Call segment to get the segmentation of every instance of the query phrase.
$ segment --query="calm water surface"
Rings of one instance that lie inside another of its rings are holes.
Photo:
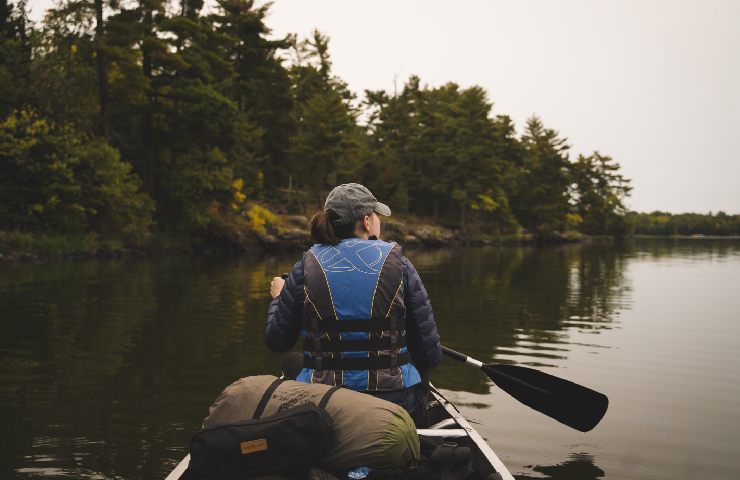
[[[485,361],[526,365],[590,386],[610,396],[610,408],[601,424],[587,434],[576,432],[514,401],[475,370],[446,359],[431,377],[458,405],[519,479],[740,479],[740,260],[740,241],[639,240],[623,246],[601,245],[536,248],[502,248],[407,252],[428,287],[444,344]],[[297,257],[176,257],[157,260],[130,259],[0,267],[0,478],[161,479],[179,461],[211,402],[224,386],[243,375],[278,372],[280,356],[267,351],[262,338],[270,277],[289,270]]]

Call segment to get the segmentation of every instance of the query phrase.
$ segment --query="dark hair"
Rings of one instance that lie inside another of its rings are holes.
[[[356,222],[345,224],[337,224],[333,222],[338,219],[337,214],[331,210],[321,211],[314,215],[310,222],[310,229],[311,237],[314,243],[329,245],[333,246],[339,244],[342,239],[351,238],[355,237],[355,230]]]

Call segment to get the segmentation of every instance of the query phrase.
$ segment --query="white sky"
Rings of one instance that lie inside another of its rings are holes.
[[[393,89],[395,78],[400,89],[410,74],[418,74],[426,85],[436,86],[452,80],[464,87],[477,84],[485,88],[494,104],[494,114],[509,114],[520,129],[528,116],[538,114],[547,127],[554,128],[570,140],[573,155],[599,150],[622,164],[623,173],[633,181],[634,191],[627,205],[640,212],[653,210],[740,213],[740,0],[461,0],[457,2],[430,0],[276,0],[267,21],[276,37],[292,31],[306,37],[314,27],[330,36],[334,70],[357,94],[366,89]],[[34,18],[39,18],[49,0],[30,0]]]

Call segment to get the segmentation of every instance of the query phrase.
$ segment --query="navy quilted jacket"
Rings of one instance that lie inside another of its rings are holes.
[[[407,258],[403,257],[404,300],[406,307],[407,344],[413,362],[419,369],[432,369],[440,362],[442,355],[439,337],[434,319],[433,311],[425,288],[417,271]],[[272,300],[268,308],[266,335],[267,346],[274,351],[281,352],[290,350],[298,339],[301,331],[302,311],[304,300],[304,274],[303,267],[305,254],[294,266],[279,296]]]

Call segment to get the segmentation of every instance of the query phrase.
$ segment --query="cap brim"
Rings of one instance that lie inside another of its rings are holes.
[[[391,215],[391,211],[389,207],[387,205],[380,202],[377,202],[374,207],[374,211],[379,214],[386,216],[390,216]]]

